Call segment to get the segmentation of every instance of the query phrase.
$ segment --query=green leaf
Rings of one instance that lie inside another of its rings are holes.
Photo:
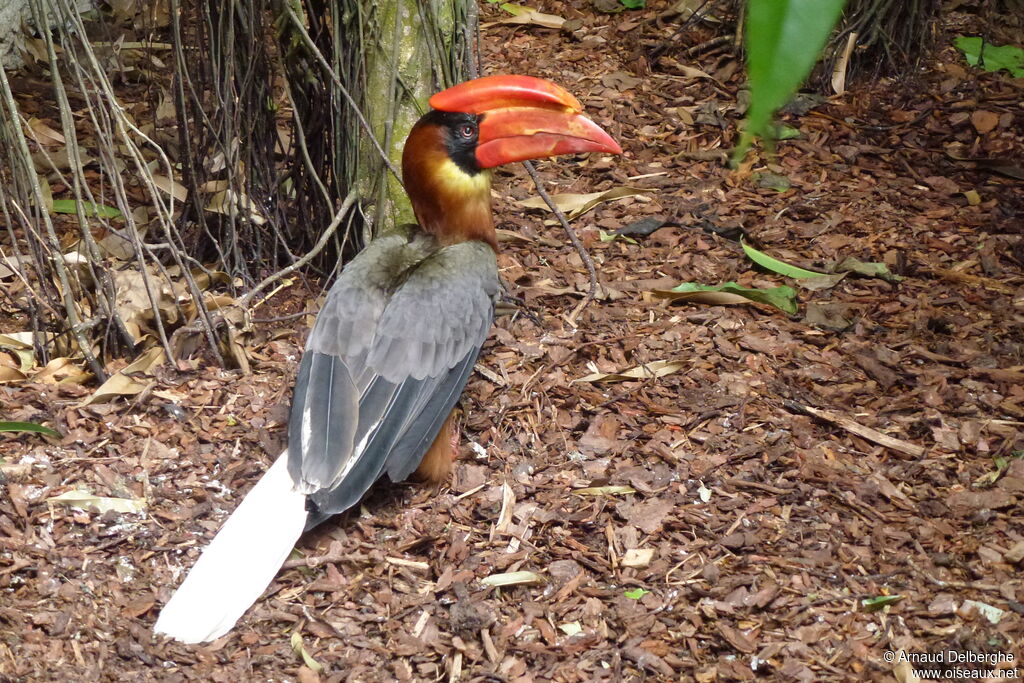
[[[840,14],[845,0],[749,0],[747,5],[746,42],[748,77],[750,83],[751,101],[741,138],[732,158],[734,166],[742,160],[754,136],[763,136],[770,131],[770,123],[773,112],[786,103],[811,70]]]
[[[997,455],[992,457],[995,470],[986,473],[977,478],[974,482],[975,486],[984,488],[993,485],[1002,475],[1008,468],[1010,463],[1006,458]]]
[[[892,283],[900,282],[903,278],[891,272],[885,263],[877,262],[863,262],[853,257],[848,257],[833,268],[837,272],[850,272],[863,277],[879,278]]]
[[[635,245],[639,244],[636,240],[625,235],[615,234],[604,231],[602,228],[599,232],[599,238],[601,242],[609,242],[621,239],[627,242]]]
[[[625,7],[629,9],[641,9],[645,7],[645,0],[620,0],[621,4]]]
[[[0,432],[27,432],[38,433],[57,438],[63,437],[59,432],[39,424],[27,422],[6,422],[0,422]]]
[[[954,41],[955,46],[964,53],[966,61],[972,66],[980,66],[987,71],[992,72],[1005,68],[1015,78],[1024,77],[1024,50],[1013,45],[996,46],[985,42],[979,37],[959,36]]]
[[[745,241],[741,239],[741,247],[749,258],[759,265],[773,272],[796,279],[809,278],[816,278],[824,276],[828,276],[828,274],[819,272],[811,271],[791,265],[770,256],[748,245]]]
[[[791,183],[787,177],[782,175],[770,172],[753,173],[752,180],[757,188],[772,189],[778,192],[785,192],[791,188]]]
[[[798,311],[795,290],[788,286],[780,286],[766,289],[746,288],[734,282],[729,282],[716,286],[711,286],[694,283],[683,283],[670,290],[651,292],[656,296],[674,301],[687,300],[716,305],[724,305],[753,302],[770,305],[790,315],[795,315]]]
[[[642,588],[637,588],[629,589],[624,592],[625,597],[634,600],[640,600],[642,597],[650,592]]]
[[[775,136],[777,140],[782,140],[797,139],[802,137],[802,133],[799,129],[786,125],[778,125],[775,129]]]
[[[299,631],[294,631],[291,636],[290,643],[294,653],[300,656],[306,666],[317,674],[323,671],[323,666],[314,659],[304,647],[303,639]]]
[[[897,595],[886,595],[865,599],[860,602],[866,612],[873,612],[878,611],[888,606],[896,603],[904,599],[904,596],[896,594]]]
[[[123,214],[116,208],[105,205],[88,202],[82,202],[84,214],[89,217],[116,218],[123,218]],[[55,213],[70,214],[77,214],[76,200],[65,199],[52,201],[52,211]]]

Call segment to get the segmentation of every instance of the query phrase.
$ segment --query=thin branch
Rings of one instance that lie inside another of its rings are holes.
[[[389,157],[374,134],[372,128],[352,96],[315,44],[289,3],[283,3],[285,8],[295,27],[300,33],[307,47],[325,70],[352,108],[362,127],[383,161],[395,177],[401,183],[401,174]]]
[[[575,320],[585,307],[595,298],[598,287],[598,280],[593,260],[579,239],[575,231],[570,225],[567,218],[544,188],[541,179],[534,166],[530,161],[524,161],[523,165],[533,180],[539,194],[560,222],[569,239],[579,254],[588,271],[590,282],[589,290],[584,298],[574,309],[568,317],[569,323],[575,325]]]
[[[303,267],[319,254],[342,222],[356,200],[357,195],[354,191],[349,193],[336,213],[331,223],[325,230],[316,244],[309,252],[288,266],[266,278],[239,299],[237,303],[241,308],[246,309],[255,296],[261,291],[275,282],[287,276]]]

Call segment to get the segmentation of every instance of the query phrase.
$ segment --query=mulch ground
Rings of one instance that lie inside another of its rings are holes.
[[[495,179],[500,227],[520,236],[503,242],[499,265],[521,307],[499,318],[463,399],[462,452],[449,486],[380,485],[355,509],[306,536],[268,592],[229,635],[207,646],[187,646],[152,637],[155,615],[222,522],[283,445],[289,393],[309,319],[260,324],[249,341],[251,375],[195,363],[159,371],[156,385],[135,400],[79,407],[90,386],[0,386],[0,416],[49,422],[67,434],[60,442],[7,434],[0,439],[0,680],[348,680],[579,681],[604,680],[916,680],[884,653],[982,653],[1024,656],[1024,521],[1024,219],[1022,183],[972,159],[1024,159],[1022,82],[968,68],[954,49],[941,46],[911,82],[877,81],[783,121],[802,134],[733,172],[711,153],[734,144],[740,74],[734,55],[723,49],[684,59],[683,50],[711,36],[695,31],[653,64],[642,56],[679,24],[656,20],[666,3],[619,15],[594,14],[587,3],[544,2],[541,9],[575,21],[571,32],[503,24],[485,29],[484,62],[494,71],[541,75],[567,86],[626,149],[623,158],[591,156],[539,164],[549,191],[563,193],[639,186],[652,192],[600,205],[574,222],[600,273],[601,298],[570,318],[589,282],[582,262],[548,214],[516,206],[536,193],[523,169],[502,170]],[[670,302],[649,294],[685,282],[771,287],[794,282],[755,267],[740,249],[739,236],[778,258],[820,271],[849,257],[885,264],[899,279],[849,276],[830,286],[799,290],[800,312],[791,316],[766,306]],[[88,513],[47,500],[76,487],[104,496],[145,498],[146,514]],[[657,361],[679,361],[668,375],[616,382],[576,381]],[[308,293],[295,286],[262,307],[267,317],[299,310]],[[479,579],[516,570],[534,572],[539,583],[487,588]],[[650,235],[608,239],[611,232],[646,218],[665,222]],[[944,36],[980,30],[972,14],[950,14]],[[292,646],[298,639],[320,674]],[[502,17],[487,4],[483,21]]]

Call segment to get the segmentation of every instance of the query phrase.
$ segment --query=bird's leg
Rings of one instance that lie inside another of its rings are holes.
[[[445,421],[434,441],[423,457],[415,473],[415,478],[428,484],[439,485],[446,481],[452,469],[452,463],[457,457],[460,432],[455,421],[455,412],[453,411]]]

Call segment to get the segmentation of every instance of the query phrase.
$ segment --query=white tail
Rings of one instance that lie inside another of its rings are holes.
[[[306,496],[294,490],[294,484],[287,470],[288,453],[286,449],[244,499],[201,555],[189,574],[159,615],[153,630],[185,643],[196,643],[214,640],[229,631],[245,611],[257,600],[273,579],[302,533],[307,519]]]

